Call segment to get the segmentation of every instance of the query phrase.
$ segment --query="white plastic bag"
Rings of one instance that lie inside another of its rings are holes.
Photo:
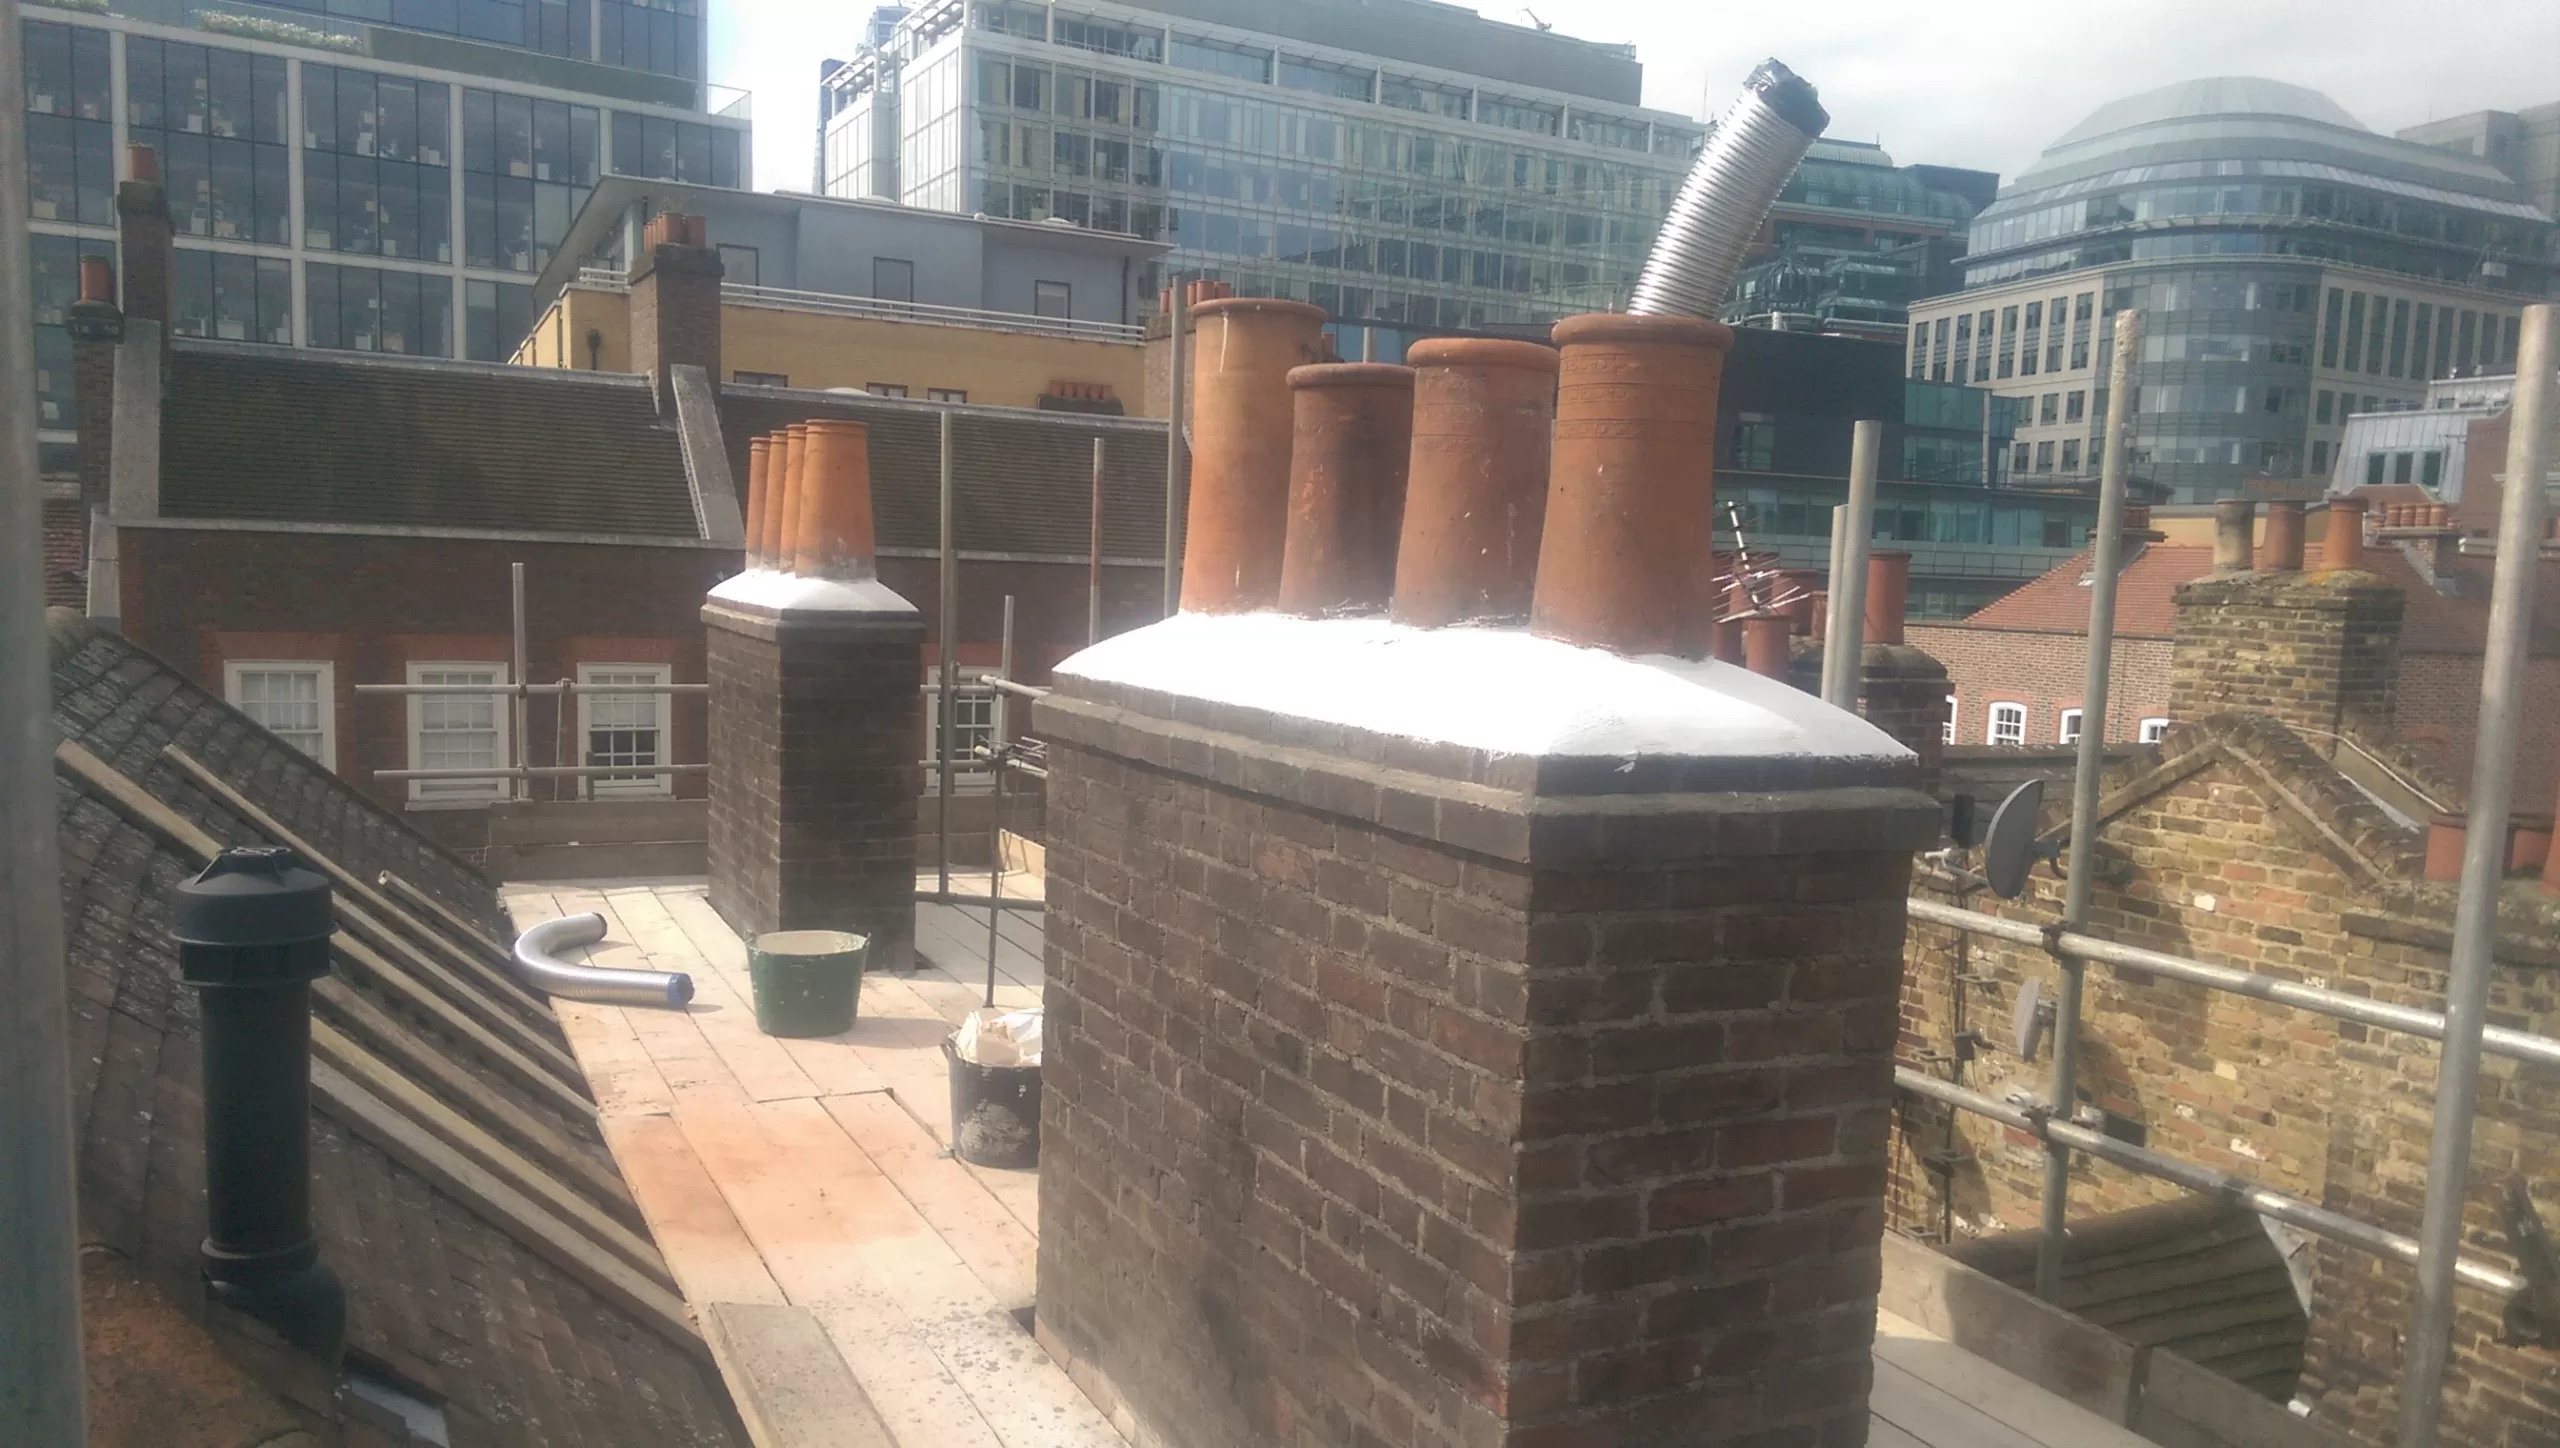
[[[954,1050],[962,1061],[985,1067],[1037,1067],[1041,1065],[1042,1037],[1042,1010],[1038,1007],[1007,1011],[984,1007],[967,1015],[953,1038]]]

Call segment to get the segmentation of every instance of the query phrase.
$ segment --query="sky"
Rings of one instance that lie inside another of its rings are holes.
[[[1678,0],[1532,0],[1540,15],[1565,33],[1601,42],[1633,42],[1645,71],[1645,105],[1693,116],[1724,111],[1754,64],[1774,55],[1816,85],[1833,117],[1832,136],[1881,142],[1897,161],[1979,167],[2013,178],[2051,140],[2105,101],[2180,80],[2219,74],[2256,74],[2320,89],[2377,132],[2480,109],[2514,109],[2560,100],[2560,4],[2550,0],[1878,0],[1821,0],[1753,14],[1759,7]],[[820,61],[851,52],[870,7],[866,0],[712,0],[710,73],[715,82],[754,91],[755,181],[762,190],[810,186]],[[1526,13],[1495,0],[1476,7],[1490,18],[1526,23]]]

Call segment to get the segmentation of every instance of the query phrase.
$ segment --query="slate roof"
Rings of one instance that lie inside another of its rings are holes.
[[[2280,1403],[2292,1398],[2302,1367],[2309,1322],[2286,1258],[2257,1215],[2246,1207],[2202,1196],[2073,1222],[2065,1250],[2061,1306],[2139,1346],[2168,1349]],[[1948,1255],[2013,1286],[2032,1288],[2039,1235],[2031,1229],[1955,1244]]]
[[[325,1257],[349,1288],[349,1351],[442,1399],[455,1448],[541,1448],[545,1445],[726,1448],[735,1440],[727,1394],[696,1343],[617,1305],[528,1245],[522,1230],[429,1180],[315,1092],[312,1192]],[[57,768],[81,1207],[86,1231],[179,1301],[194,1300],[204,1219],[197,997],[181,985],[166,928],[173,888],[200,865],[170,832],[99,784]],[[162,750],[173,743],[362,880],[389,869],[494,932],[502,919],[492,888],[460,862],[155,657],[58,611],[54,624],[55,719],[63,737],[220,842],[266,843],[248,819],[193,782]],[[475,1090],[414,1078],[409,1083],[490,1132],[492,1098],[557,1132],[584,1163],[538,1158],[545,1173],[638,1232],[636,1211],[587,1185],[598,1174],[620,1184],[591,1117],[521,1084],[429,1013],[410,1009],[340,948],[333,980],[478,1081]],[[314,1016],[362,1043],[380,1039],[324,1003]],[[529,1032],[556,1041],[557,1026],[539,1009],[516,1017]]]
[[[700,536],[676,433],[658,418],[647,377],[404,359],[178,339],[163,407],[160,510],[167,517],[692,538]]]
[[[2484,650],[2488,608],[2490,559],[2462,559],[2457,570],[2461,593],[2449,595],[2425,578],[2393,542],[2368,545],[2364,568],[2402,589],[2406,597],[2401,643],[2404,653],[2479,654]],[[2174,635],[2176,587],[2211,574],[2212,548],[2154,542],[2143,546],[2119,576],[2116,637],[2168,639]],[[2080,581],[2089,574],[2093,555],[2087,549],[1964,619],[1958,627],[2087,636],[2091,593]],[[2537,590],[2534,653],[2560,652],[2560,566],[2545,562]],[[2307,567],[2317,569],[2323,552],[2319,544],[2305,549]]]
[[[1059,412],[938,405],[811,389],[724,388],[721,427],[743,506],[751,438],[819,415],[861,421],[868,431],[879,542],[884,548],[931,549],[939,547],[939,426],[942,413],[952,413],[954,434],[954,528],[957,546],[964,551],[1085,559],[1091,547],[1091,472],[1093,439],[1106,441],[1102,548],[1106,557],[1161,559],[1166,433],[1162,422],[1126,421]]]

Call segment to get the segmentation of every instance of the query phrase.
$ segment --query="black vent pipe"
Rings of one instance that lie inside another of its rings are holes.
[[[204,1277],[211,1300],[253,1316],[335,1373],[343,1356],[346,1310],[344,1288],[321,1258],[311,1215],[309,1182],[310,982],[330,972],[331,886],[288,849],[231,848],[177,889],[172,923],[183,979],[201,995],[201,1054],[208,1234],[202,1248]]]

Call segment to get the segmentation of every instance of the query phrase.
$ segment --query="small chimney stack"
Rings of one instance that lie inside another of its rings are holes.
[[[2322,573],[2363,568],[2368,502],[2361,498],[2338,497],[2330,499],[2326,529],[2323,538]]]
[[[765,544],[765,528],[770,497],[771,436],[763,435],[751,439],[749,446],[749,495],[744,531],[747,546],[746,567],[752,571],[771,567],[771,558]]]
[[[2265,542],[2265,572],[2300,572],[2304,566],[2306,504],[2297,499],[2270,502],[2266,521]]]
[[[1290,500],[1278,603],[1283,611],[1307,616],[1383,612],[1392,596],[1411,448],[1415,374],[1411,368],[1383,364],[1349,363],[1301,366],[1287,374],[1295,407],[1290,459]]]
[[[716,389],[724,379],[721,348],[721,308],[722,262],[709,243],[706,218],[669,211],[649,220],[629,274],[629,328],[633,370],[650,375],[660,414],[671,415],[675,403],[669,370],[676,365],[701,365]]]
[[[1531,611],[1548,490],[1558,356],[1554,349],[1524,340],[1437,338],[1412,344],[1407,357],[1416,374],[1411,458],[1391,614],[1398,622],[1434,628],[1471,620],[1518,620]]]
[[[2213,571],[2218,577],[2252,572],[2256,506],[2253,501],[2243,498],[2225,498],[2216,501]]]
[[[203,1274],[211,1300],[263,1322],[335,1374],[343,1357],[346,1311],[344,1288],[321,1258],[310,1205],[310,982],[328,973],[334,923],[329,883],[288,849],[230,848],[177,890],[171,927],[183,981],[200,992],[202,1085],[208,1234],[203,1245]]]
[[[171,280],[174,230],[156,151],[146,144],[127,145],[128,178],[116,190],[123,295],[122,308],[126,319],[148,321],[161,325],[165,355],[171,311]]]
[[[1309,304],[1278,299],[1220,297],[1200,302],[1191,350],[1192,481],[1179,604],[1184,612],[1229,613],[1272,607],[1278,600],[1288,526],[1293,402],[1287,376],[1294,368],[1322,361],[1325,312]]]

